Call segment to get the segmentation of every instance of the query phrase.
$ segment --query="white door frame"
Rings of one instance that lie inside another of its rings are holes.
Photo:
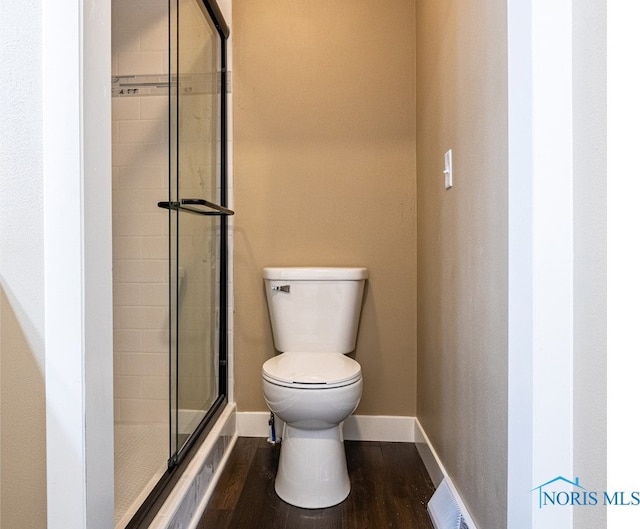
[[[114,524],[113,495],[113,398],[111,232],[111,101],[110,81],[111,59],[110,44],[111,0],[43,0],[43,69],[44,231],[47,479],[47,525],[49,529],[112,529]]]
[[[573,209],[572,0],[508,0],[509,166],[509,264],[508,527],[513,529],[568,528],[573,526],[572,508],[542,510],[534,507],[531,489],[560,475],[573,479]]]

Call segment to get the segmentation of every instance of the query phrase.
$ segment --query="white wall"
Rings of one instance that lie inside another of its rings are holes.
[[[606,280],[606,206],[607,186],[606,147],[606,0],[573,0],[573,40],[574,166],[576,175],[574,189],[574,447],[574,467],[576,476],[593,490],[607,490],[607,425]],[[599,529],[607,526],[606,509],[601,507],[596,509],[575,509],[574,529]]]
[[[640,192],[637,124],[640,119],[640,100],[638,96],[639,71],[635,66],[640,40],[637,23],[640,16],[640,4],[625,0],[608,0],[606,5],[607,25],[607,262],[607,453],[607,485],[610,490],[636,490],[640,471],[640,459],[637,454],[640,437],[635,421],[638,398],[638,373],[640,369],[640,358],[638,354],[638,312],[635,305],[640,293],[640,253],[638,249],[638,229],[640,225],[640,210],[637,203]],[[638,527],[640,519],[638,508],[608,508],[607,519],[608,527]]]
[[[43,214],[42,75],[42,7],[39,1],[3,4],[0,33],[0,106],[2,113],[0,129],[0,290],[2,317],[0,324],[0,447],[1,527],[44,527],[46,523],[45,400],[44,285]]]

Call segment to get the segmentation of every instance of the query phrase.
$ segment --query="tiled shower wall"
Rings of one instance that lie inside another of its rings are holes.
[[[168,227],[166,210],[159,209],[156,203],[168,198],[168,95],[113,97],[113,191],[114,373],[115,421],[128,423],[168,422]],[[112,68],[113,75],[158,75],[167,73],[168,65],[166,3],[153,0],[114,0],[112,6],[113,27],[112,52],[113,61]]]
[[[116,420],[127,422],[159,422],[167,420],[168,370],[168,232],[166,211],[158,209],[156,203],[167,198],[167,179],[166,144],[166,134],[159,134],[166,126],[162,109],[168,99],[164,96],[150,98],[118,98],[113,100],[113,230],[114,278],[114,344],[115,408]],[[138,138],[143,138],[146,143],[140,143]]]

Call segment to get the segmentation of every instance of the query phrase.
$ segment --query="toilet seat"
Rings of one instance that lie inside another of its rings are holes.
[[[359,363],[341,353],[317,353],[285,352],[270,359],[263,364],[263,378],[267,381],[280,386],[303,389],[326,389],[346,386],[354,383],[361,379],[361,369]]]

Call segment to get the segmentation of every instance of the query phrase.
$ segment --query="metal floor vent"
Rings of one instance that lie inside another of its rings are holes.
[[[429,501],[427,508],[435,529],[470,529],[450,488],[447,478],[444,478]]]

